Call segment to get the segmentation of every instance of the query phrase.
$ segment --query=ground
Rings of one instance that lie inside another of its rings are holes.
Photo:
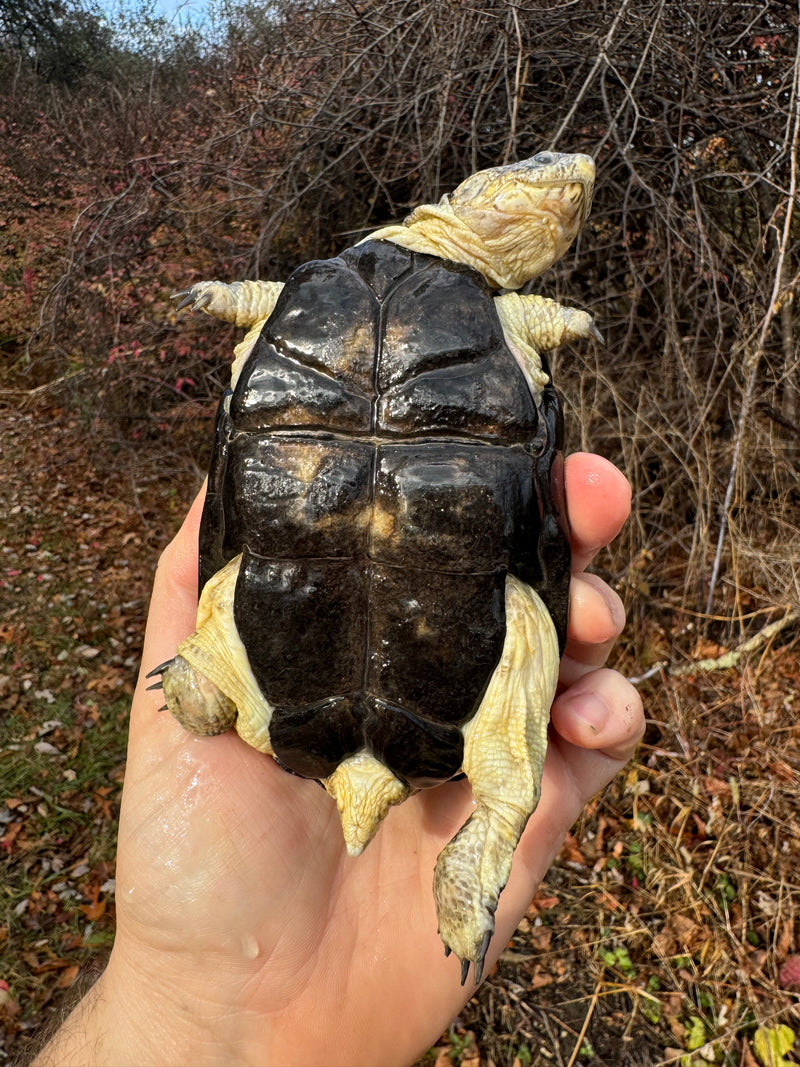
[[[767,1064],[761,1043],[800,1032],[797,985],[800,846],[797,821],[800,731],[795,706],[800,679],[797,626],[786,628],[729,669],[670,676],[670,626],[667,605],[653,605],[651,645],[668,664],[642,685],[651,724],[637,759],[578,824],[492,976],[423,1061],[427,1065],[634,1067]],[[5,870],[0,935],[0,1055],[27,1059],[31,1039],[101,967],[114,935],[114,828],[124,770],[127,709],[137,669],[153,568],[199,482],[200,471],[184,446],[121,438],[61,407],[0,409],[0,499],[4,500],[5,534],[0,571],[2,658],[0,662],[0,842]],[[622,639],[622,666],[635,675],[634,642]],[[713,659],[723,651],[698,640],[692,659]]]

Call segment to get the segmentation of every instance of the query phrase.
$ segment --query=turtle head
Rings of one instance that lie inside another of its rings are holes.
[[[595,163],[589,155],[542,152],[524,161],[478,172],[461,183],[452,194],[443,197],[439,204],[418,207],[402,226],[389,227],[373,235],[419,251],[424,251],[474,267],[498,288],[517,289],[546,270],[564,254],[580,230],[590,210],[595,176]]]
[[[461,184],[447,199],[454,214],[487,250],[491,271],[502,278],[504,287],[515,289],[544,272],[563,255],[576,237],[590,210],[595,176],[595,163],[588,155],[542,152],[525,161],[476,173]]]

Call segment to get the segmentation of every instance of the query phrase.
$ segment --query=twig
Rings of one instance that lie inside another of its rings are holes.
[[[554,149],[573,118],[582,100],[588,91],[602,65],[606,62],[607,52],[611,44],[619,24],[629,4],[629,0],[623,1],[606,36],[602,42],[593,66],[580,89],[576,95],[568,112],[549,144],[549,149]]]
[[[786,200],[786,210],[770,300],[762,325],[757,344],[751,356],[751,366],[738,422],[728,482],[722,508],[720,527],[706,604],[706,614],[710,613],[721,564],[722,552],[728,525],[728,519],[739,467],[740,456],[746,428],[750,419],[758,373],[769,330],[780,306],[778,299],[783,279],[785,260],[790,237],[790,229],[797,189],[797,151],[800,138],[800,107],[798,103],[800,95],[800,36],[798,36],[794,67],[790,115],[793,111],[793,126],[790,148],[790,182]]]
[[[642,674],[628,679],[634,684],[638,684],[663,671],[670,677],[688,676],[697,673],[703,673],[735,667],[742,656],[767,644],[779,632],[800,620],[800,608],[787,612],[782,618],[766,626],[756,634],[742,643],[735,649],[727,652],[716,658],[709,658],[684,664],[670,666],[668,660],[661,660]]]
[[[517,52],[512,109],[510,120],[510,126],[506,148],[503,158],[503,164],[507,163],[512,156],[512,152],[515,148],[517,137],[517,119],[520,101],[522,96],[525,79],[522,75],[522,62],[524,51],[522,37],[516,8],[512,8],[512,13],[517,41]],[[527,74],[529,58],[525,59],[525,69]]]
[[[589,1024],[599,998],[600,983],[599,982],[596,986],[580,1031],[577,1037],[572,1053],[568,1062],[567,1067],[572,1067],[580,1053],[585,1035],[588,1029]]]

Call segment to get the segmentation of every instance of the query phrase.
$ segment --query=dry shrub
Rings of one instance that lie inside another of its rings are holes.
[[[62,379],[66,371],[92,372],[82,402],[129,433],[162,433],[186,398],[204,414],[216,390],[233,334],[170,313],[167,293],[202,277],[283,276],[302,259],[331,254],[367,229],[453,187],[469,171],[551,147],[594,153],[600,171],[593,215],[575,250],[536,287],[592,309],[607,341],[604,351],[560,354],[555,368],[571,409],[570,445],[597,448],[621,462],[634,485],[634,521],[612,567],[616,580],[733,622],[723,636],[736,640],[754,613],[796,598],[795,546],[797,537],[797,373],[795,304],[800,226],[794,207],[797,143],[797,33],[792,4],[743,2],[731,21],[727,4],[699,1],[567,5],[554,9],[540,1],[418,4],[409,0],[279,2],[265,12],[245,5],[229,8],[215,44],[154,68],[146,97],[133,97],[133,83],[103,97],[90,87],[58,101],[57,116],[43,99],[31,133],[30,110],[18,95],[10,101],[6,138],[30,146],[9,168],[26,189],[58,178],[50,197],[72,195],[74,228],[65,238],[60,277],[48,266],[50,290],[27,346],[29,385]]]

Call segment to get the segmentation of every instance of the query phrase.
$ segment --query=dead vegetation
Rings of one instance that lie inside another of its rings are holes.
[[[536,288],[593,312],[607,345],[559,354],[553,369],[566,399],[570,447],[597,449],[619,463],[634,484],[633,520],[597,569],[620,590],[630,613],[619,662],[642,683],[651,722],[639,759],[583,820],[494,976],[430,1058],[472,1064],[771,1064],[762,1046],[796,1032],[798,936],[798,631],[800,534],[797,289],[800,254],[797,202],[800,73],[797,3],[693,0],[569,4],[388,0],[279,1],[265,9],[242,5],[222,10],[213,41],[161,42],[169,61],[120,63],[123,81],[94,68],[75,84],[55,86],[8,49],[3,59],[0,189],[9,209],[0,223],[0,341],[6,359],[0,398],[31,430],[44,421],[59,452],[91,435],[92,512],[113,496],[115,521],[103,529],[95,551],[110,559],[130,532],[154,547],[190,496],[204,463],[208,423],[234,334],[172,313],[167,294],[202,277],[284,277],[299,261],[336,252],[364,231],[454,187],[467,172],[547,148],[586,151],[597,157],[599,177],[592,218],[574,250]],[[58,923],[42,932],[13,910],[54,880],[31,862],[20,805],[37,806],[9,780],[3,783],[7,863],[6,959],[20,959],[26,939],[56,938]],[[55,986],[52,966],[27,977],[18,966],[9,979],[8,1034],[38,1017]],[[8,621],[52,614],[39,582],[19,583],[22,556],[0,576]],[[9,689],[15,743],[34,751],[46,714],[33,684]],[[33,679],[59,656],[44,627],[36,645],[9,642],[0,675]],[[56,456],[24,449],[3,470],[8,481],[32,462],[55,478]],[[53,957],[82,966],[95,949],[71,942]],[[83,493],[84,465],[63,477],[65,498]],[[161,514],[143,506],[158,471]],[[136,582],[147,587],[147,559],[136,555]],[[43,496],[37,528],[60,506]]]

